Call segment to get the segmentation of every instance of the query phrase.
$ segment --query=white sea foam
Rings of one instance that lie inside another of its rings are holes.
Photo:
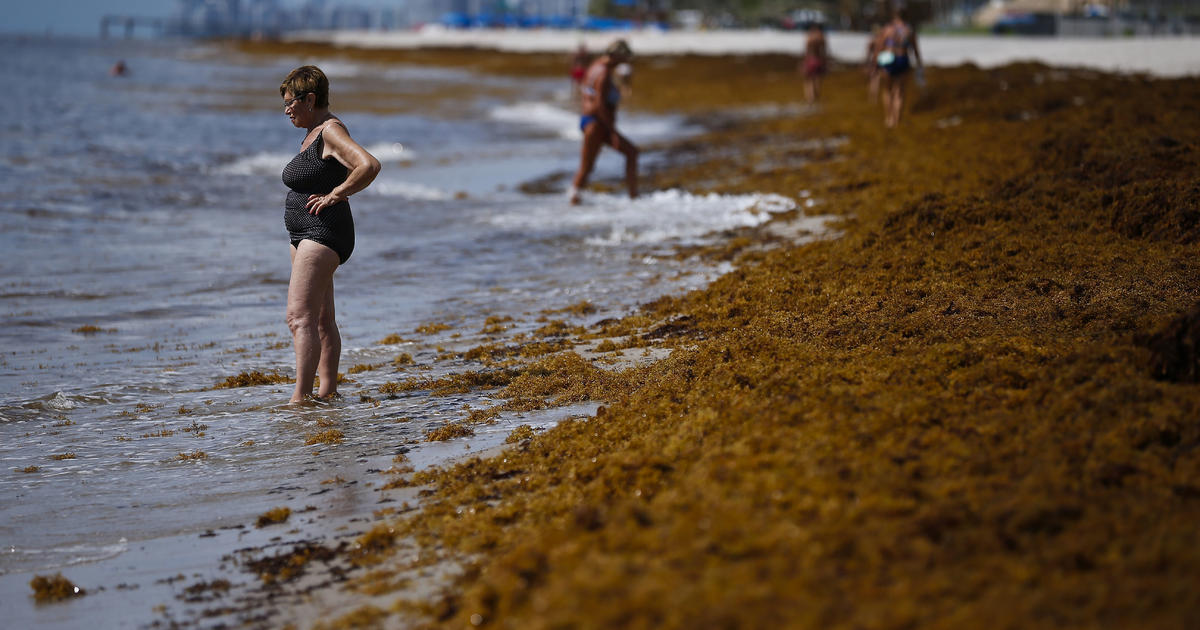
[[[35,563],[46,568],[68,566],[102,560],[118,556],[128,550],[128,540],[122,536],[116,543],[104,545],[80,544],[43,549],[39,548],[30,548],[10,547],[4,551],[11,557],[7,561],[19,566],[25,562],[13,562],[13,559],[38,558]]]
[[[373,75],[378,71],[374,68],[369,68],[361,64],[354,63],[330,59],[322,59],[318,60],[310,60],[319,66],[326,76],[333,80],[341,78],[351,78],[361,76],[369,73]]]
[[[497,106],[487,113],[490,119],[501,122],[518,124],[542,129],[556,133],[560,137],[567,139],[579,138],[579,115],[549,103],[541,102],[519,102],[513,104]]]
[[[221,164],[209,167],[208,172],[212,174],[223,175],[258,176],[267,175],[277,176],[295,154],[272,152],[262,152]],[[417,159],[418,154],[399,142],[372,143],[365,148],[383,163],[394,163],[411,162]]]
[[[223,175],[236,175],[249,176],[273,174],[278,175],[293,155],[282,153],[270,153],[264,152],[237,159],[227,163],[209,167],[210,174]]]
[[[542,129],[553,133],[562,139],[577,140],[583,136],[580,127],[580,114],[551,103],[527,101],[498,106],[488,112],[488,116],[493,120]],[[686,125],[680,116],[654,116],[634,114],[618,117],[618,128],[622,133],[636,142],[678,135],[686,131]]]
[[[45,406],[50,409],[60,411],[64,411],[74,409],[79,405],[76,402],[65,395],[61,391],[55,393],[50,399],[46,401]]]
[[[418,158],[418,154],[409,147],[399,142],[383,142],[370,144],[364,148],[380,161],[384,163],[393,162],[413,162]]]
[[[424,184],[400,180],[380,181],[376,180],[368,190],[371,194],[415,200],[425,200],[436,201],[449,199],[453,197],[451,193]]]
[[[565,199],[557,196],[547,197],[516,210],[495,213],[484,220],[503,229],[543,229],[554,227],[591,233],[587,240],[590,245],[611,246],[627,243],[693,242],[710,233],[733,228],[756,226],[768,220],[772,214],[790,210],[795,207],[794,200],[774,194],[722,195],[716,194],[694,195],[678,190],[655,191],[632,201],[622,195],[599,194],[585,195],[581,206],[567,208]]]

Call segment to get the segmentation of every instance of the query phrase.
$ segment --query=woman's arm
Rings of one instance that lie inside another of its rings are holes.
[[[344,201],[350,196],[364,189],[375,179],[381,168],[378,160],[350,137],[344,126],[338,123],[331,123],[326,125],[322,132],[326,151],[346,167],[349,171],[344,182],[325,195],[311,195],[307,204],[308,211],[312,214],[318,214],[322,209]]]

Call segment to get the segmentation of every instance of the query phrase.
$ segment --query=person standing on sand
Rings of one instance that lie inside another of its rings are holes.
[[[889,129],[898,126],[902,114],[909,71],[913,68],[909,55],[910,50],[915,60],[918,75],[924,70],[917,42],[915,29],[905,20],[904,8],[894,10],[892,21],[885,26],[882,33],[882,47],[876,59],[884,72],[883,91],[883,101],[885,112],[885,124]]]
[[[632,61],[632,53],[627,43],[619,39],[610,44],[605,53],[594,61],[589,67],[580,88],[581,112],[580,128],[583,133],[580,164],[569,191],[569,200],[572,205],[580,204],[580,192],[586,184],[601,148],[607,143],[625,156],[625,178],[630,198],[637,198],[637,164],[639,149],[616,130],[616,112],[622,94],[614,82],[614,70],[619,64]]]
[[[329,109],[329,83],[325,74],[316,66],[303,66],[290,72],[279,87],[285,113],[295,127],[307,129],[300,151],[284,168],[281,177],[290,190],[286,196],[284,220],[290,238],[292,265],[287,298],[286,321],[293,336],[296,359],[296,383],[291,402],[299,402],[311,397],[315,375],[321,376],[317,398],[328,399],[337,396],[337,372],[340,359],[341,341],[335,317],[333,274],[348,259],[354,247],[354,227],[348,197],[368,187],[381,169],[379,161],[351,138],[345,126]]]
[[[828,58],[827,42],[821,25],[814,21],[808,26],[804,58],[802,64],[802,72],[804,79],[806,101],[811,104],[815,103],[819,97],[821,80],[827,70]]]

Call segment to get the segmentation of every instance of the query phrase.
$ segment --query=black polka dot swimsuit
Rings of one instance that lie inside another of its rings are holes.
[[[291,189],[286,196],[284,221],[293,246],[298,246],[301,240],[308,239],[328,247],[336,252],[341,263],[345,263],[351,255],[354,245],[354,226],[349,202],[345,201],[322,209],[319,215],[310,214],[306,206],[309,196],[313,194],[326,195],[346,180],[348,169],[332,156],[325,159],[321,158],[323,146],[322,130],[308,147],[293,158],[283,169],[282,181]]]

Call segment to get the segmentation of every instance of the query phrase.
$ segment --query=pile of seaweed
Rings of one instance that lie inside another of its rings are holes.
[[[839,238],[772,250],[753,246],[755,231],[711,255],[733,258],[737,268],[705,289],[649,304],[637,316],[670,333],[655,337],[674,351],[652,368],[618,373],[599,413],[520,440],[500,457],[474,459],[423,478],[433,484],[423,509],[396,528],[468,569],[452,590],[425,611],[435,627],[795,627],[800,628],[1027,627],[1185,627],[1200,615],[1200,394],[1197,344],[1200,334],[1200,84],[1022,64],[986,70],[968,66],[932,71],[899,130],[886,130],[861,74],[851,67],[829,76],[821,105],[803,116],[729,116],[801,99],[792,59],[677,57],[639,61],[637,100],[654,109],[684,98],[691,112],[722,124],[678,149],[671,167],[650,174],[647,187],[813,194],[820,212],[841,215]]]

